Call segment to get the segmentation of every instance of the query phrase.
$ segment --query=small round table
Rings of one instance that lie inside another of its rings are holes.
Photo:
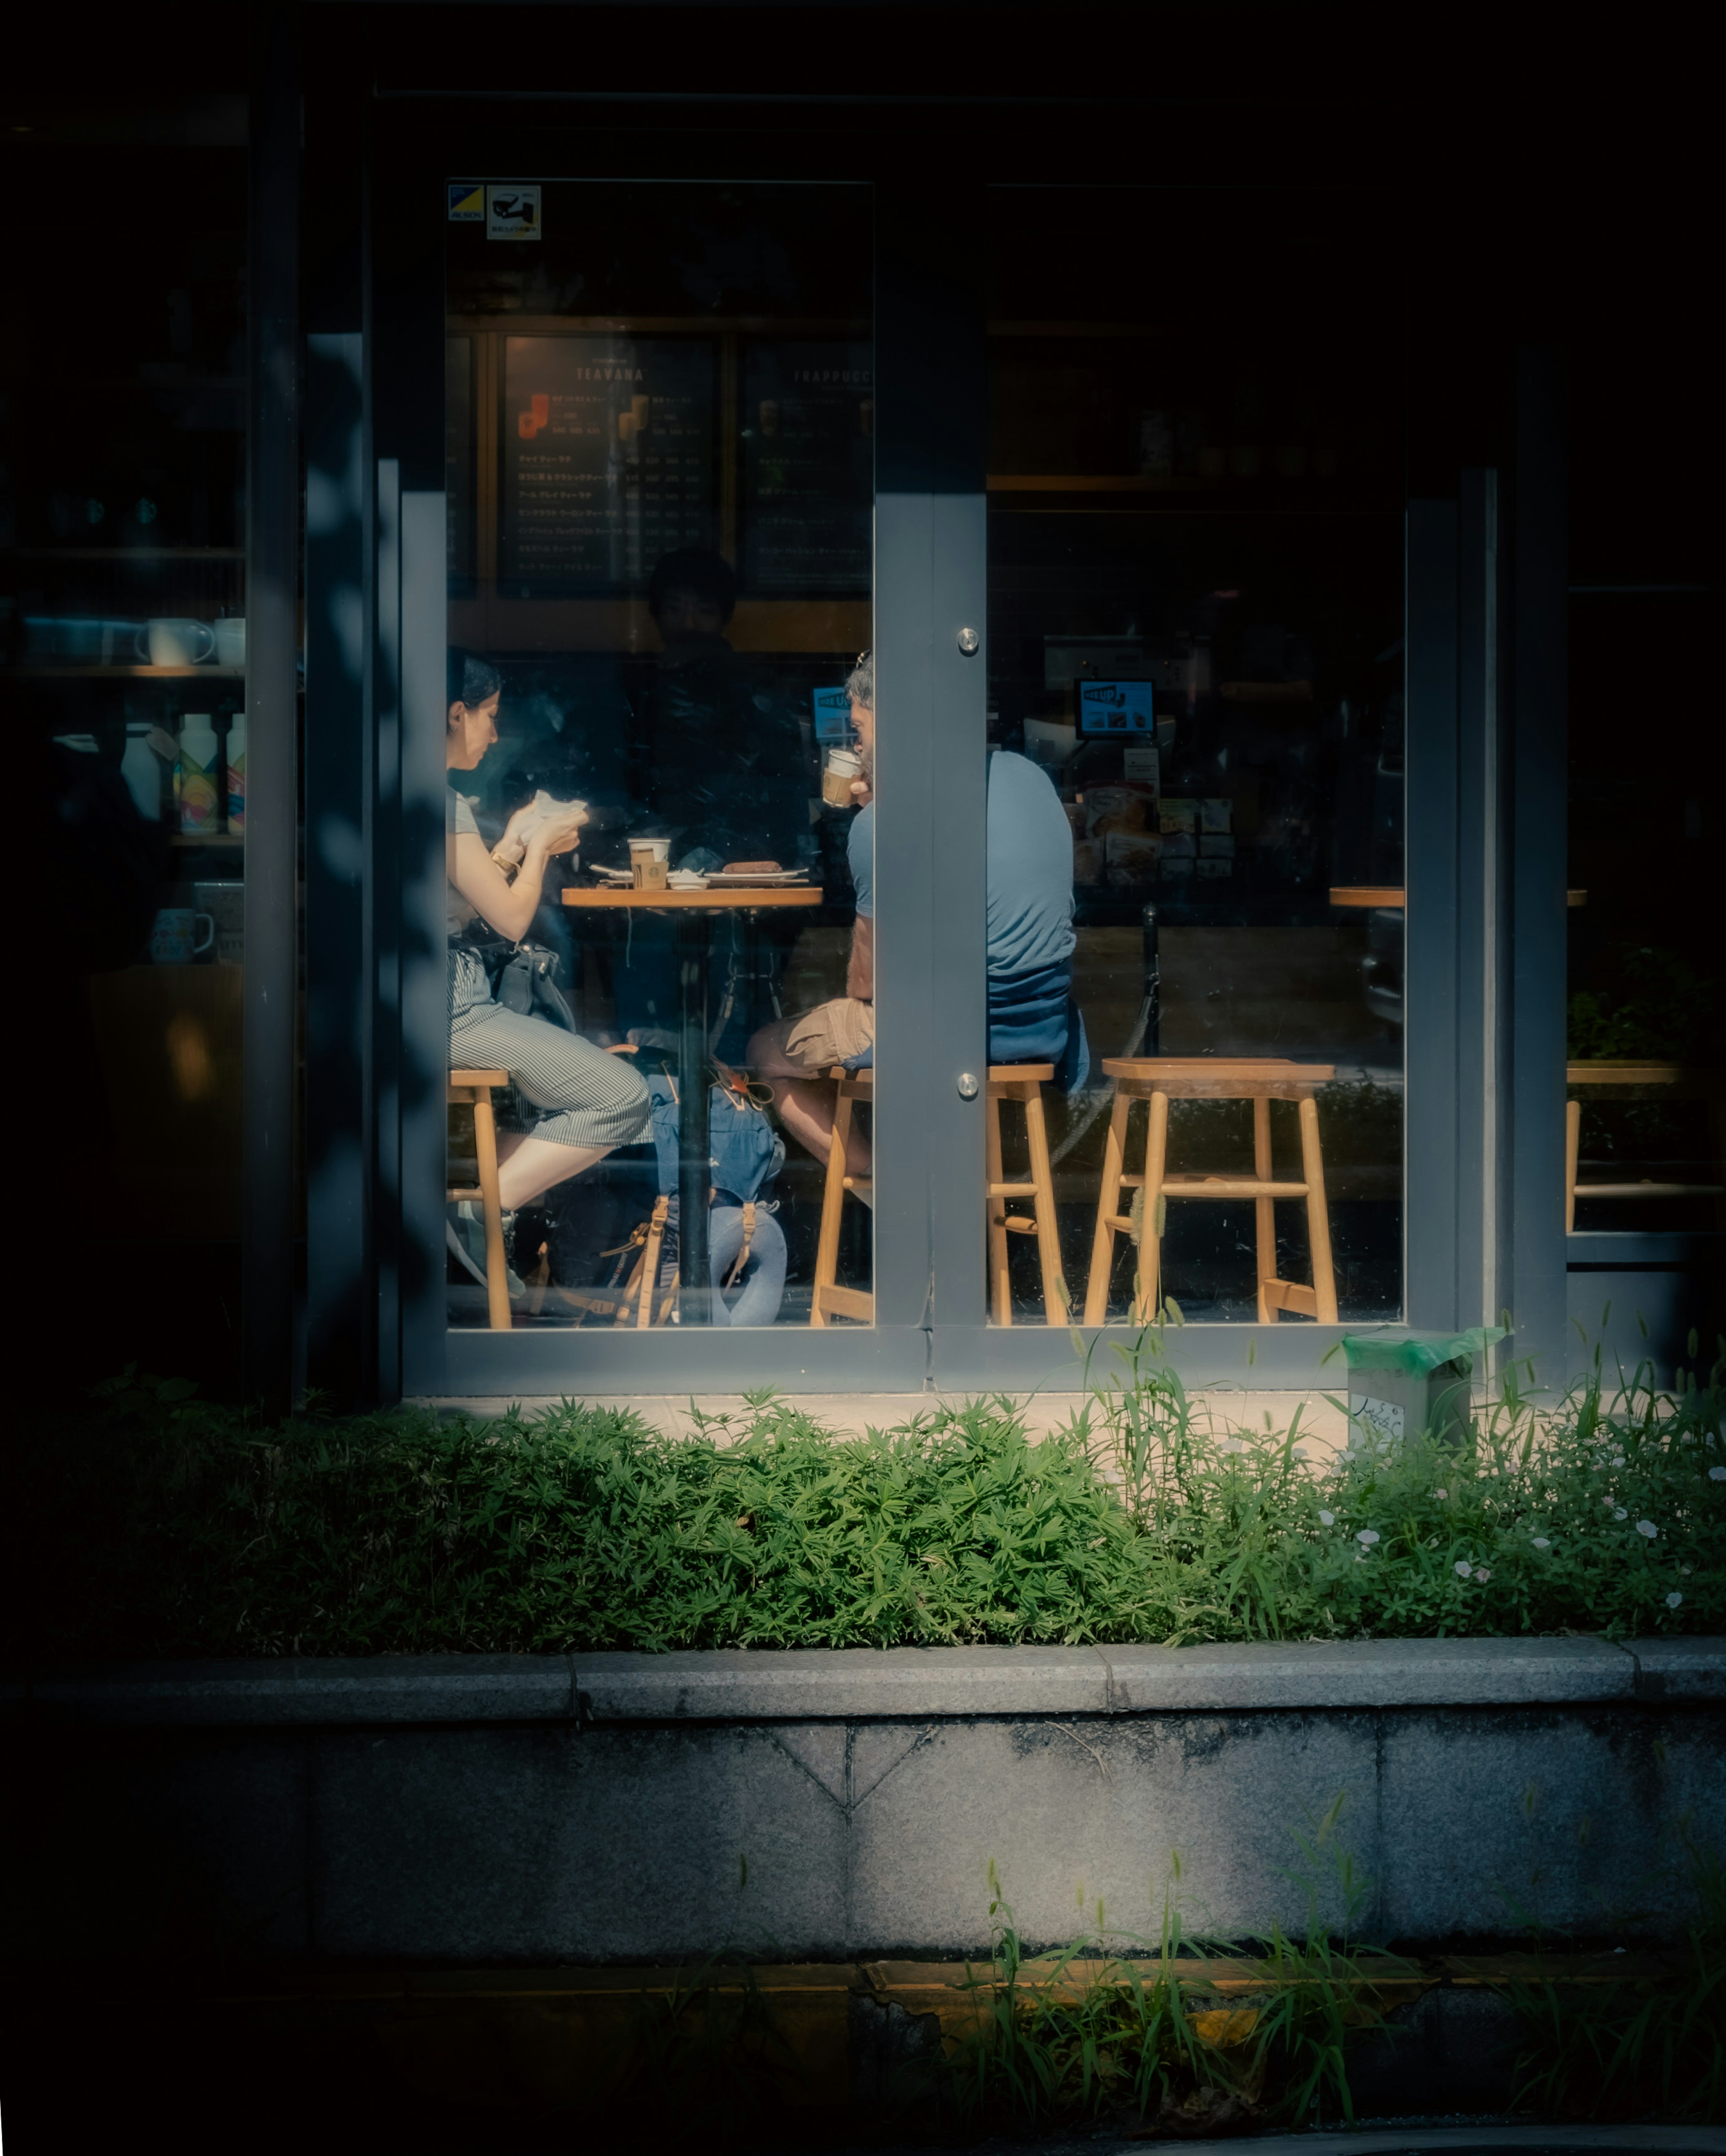
[[[708,1123],[706,996],[714,918],[721,913],[816,907],[825,902],[825,892],[817,886],[779,885],[719,889],[646,891],[624,886],[566,888],[562,903],[575,909],[670,913],[677,917],[679,996],[678,1065],[679,1081],[679,1322],[684,1325],[711,1322],[708,1204],[710,1184],[710,1142]]]

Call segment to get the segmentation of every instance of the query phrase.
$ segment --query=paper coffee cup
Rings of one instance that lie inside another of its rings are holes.
[[[836,748],[830,751],[822,776],[822,799],[828,805],[843,808],[853,804],[852,786],[862,775],[862,759],[853,751]]]
[[[666,839],[630,839],[628,845],[633,885],[636,889],[663,890],[668,886],[668,859],[669,841]]]

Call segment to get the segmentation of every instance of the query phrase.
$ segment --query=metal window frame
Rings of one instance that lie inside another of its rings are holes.
[[[442,145],[450,140],[447,113],[380,99],[369,113],[363,361],[366,653],[360,785],[364,860],[359,904],[321,905],[315,887],[335,873],[320,846],[308,848],[310,971],[326,1013],[342,1002],[326,957],[357,917],[363,948],[359,1100],[347,1065],[336,1088],[315,1062],[320,1158],[312,1182],[310,1334],[320,1367],[356,1372],[361,1395],[735,1391],[769,1380],[791,1391],[1081,1390],[1088,1361],[1134,1340],[1132,1329],[988,1325],[981,1214],[984,1116],[954,1081],[986,1060],[985,844],[986,654],[960,655],[957,629],[986,624],[982,183],[958,157],[934,155],[906,182],[905,144],[686,127],[673,146],[648,126],[464,131],[464,162],[583,177],[869,182],[876,206],[877,470],[875,645],[884,688],[878,760],[895,811],[878,824],[877,1324],[866,1328],[490,1335],[447,1328],[442,1259],[444,1034],[440,739],[444,599],[441,384],[424,355],[443,351]],[[1408,1322],[1426,1327],[1477,1322],[1548,1268],[1531,1213],[1541,1147],[1559,1158],[1560,1106],[1535,1099],[1545,1013],[1521,1010],[1527,972],[1508,939],[1533,903],[1519,851],[1529,821],[1562,820],[1562,756],[1552,768],[1552,725],[1529,746],[1498,722],[1498,482],[1485,474],[1464,479],[1460,504],[1411,504],[1407,527],[1409,742],[1406,1189]],[[1187,1378],[1273,1389],[1335,1383],[1339,1327],[1192,1325],[1168,1331],[1160,1348]],[[351,685],[326,698],[309,670],[309,831],[330,807],[312,746],[352,711]],[[308,613],[316,620],[325,571],[308,555]],[[340,1316],[356,1279],[361,1311]]]

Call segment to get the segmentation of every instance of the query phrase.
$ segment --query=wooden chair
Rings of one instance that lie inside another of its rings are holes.
[[[1711,1103],[1717,1161],[1726,1166],[1726,1095],[1719,1073],[1666,1062],[1604,1060],[1568,1062],[1566,1074],[1568,1086],[1658,1086],[1671,1088],[1674,1098],[1706,1098]],[[1654,1182],[1578,1183],[1582,1101],[1567,1099],[1565,1126],[1565,1233],[1574,1233],[1577,1198],[1636,1199],[1712,1196],[1718,1200],[1726,1196],[1726,1186],[1720,1183],[1686,1184]],[[1716,1208],[1726,1225],[1726,1205]]]
[[[830,1138],[810,1316],[812,1327],[826,1327],[829,1315],[872,1323],[874,1313],[873,1293],[837,1285],[836,1280],[842,1214],[846,1194],[873,1195],[873,1179],[853,1178],[846,1170],[845,1153],[856,1102],[873,1100],[873,1070],[850,1070],[837,1065],[826,1074],[838,1087],[834,1125]]]
[[[1042,1265],[1046,1323],[1066,1323],[1068,1297],[1060,1262],[1053,1188],[1040,1087],[1053,1077],[1053,1064],[992,1066],[988,1076],[986,1204],[991,1278],[996,1322],[1012,1323],[1006,1237],[1010,1232],[1037,1235]],[[873,1100],[873,1071],[832,1069],[827,1074],[837,1085],[835,1123],[830,1139],[812,1303],[811,1324],[824,1327],[830,1315],[873,1322],[875,1305],[873,1294],[836,1284],[841,1219],[846,1194],[873,1194],[873,1181],[853,1177],[845,1169],[845,1152],[856,1101]],[[1002,1101],[1015,1101],[1025,1108],[1031,1163],[1030,1183],[1004,1180],[1000,1119]],[[1035,1219],[1008,1214],[1004,1201],[1013,1197],[1032,1197],[1037,1207]]]
[[[1103,1070],[1117,1086],[1107,1142],[1085,1309],[1086,1324],[1105,1322],[1115,1234],[1131,1231],[1131,1216],[1120,1209],[1120,1192],[1126,1187],[1143,1192],[1134,1322],[1150,1322],[1158,1307],[1161,1218],[1164,1199],[1254,1200],[1257,1217],[1257,1317],[1263,1323],[1284,1309],[1314,1317],[1322,1324],[1339,1322],[1315,1095],[1334,1076],[1334,1066],[1265,1059],[1105,1058]],[[1168,1113],[1170,1099],[1250,1099],[1253,1107],[1254,1168],[1252,1176],[1170,1177],[1166,1172]],[[1298,1197],[1305,1200],[1314,1281],[1309,1287],[1276,1277],[1274,1200]],[[1278,1181],[1273,1176],[1269,1105],[1273,1099],[1297,1101],[1303,1179]],[[1128,1174],[1124,1168],[1128,1121],[1134,1102],[1145,1100],[1148,1116],[1143,1174]]]
[[[1037,1237],[1046,1325],[1067,1324],[1069,1315],[1069,1298],[1060,1258],[1058,1220],[1041,1087],[1054,1077],[1054,1065],[1047,1063],[991,1066],[988,1071],[986,1106],[988,1259],[994,1322],[1005,1327],[1012,1323],[1007,1238],[1010,1234],[1034,1235]],[[1000,1109],[1007,1100],[1021,1104],[1025,1111],[1031,1181],[1011,1183],[1004,1180]],[[1005,1200],[1027,1197],[1034,1200],[1034,1219],[1009,1213]]]
[[[509,1084],[507,1070],[493,1069],[453,1069],[448,1072],[447,1098],[449,1104],[470,1106],[474,1115],[478,1183],[474,1187],[447,1188],[448,1201],[479,1200],[485,1230],[487,1296],[490,1330],[510,1330],[511,1326],[503,1232],[494,1116],[491,1099],[492,1091]]]

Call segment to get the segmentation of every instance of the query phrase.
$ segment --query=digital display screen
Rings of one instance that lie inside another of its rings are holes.
[[[1089,737],[1112,735],[1141,736],[1155,739],[1154,684],[1143,680],[1099,680],[1080,679],[1076,681],[1078,734]]]

